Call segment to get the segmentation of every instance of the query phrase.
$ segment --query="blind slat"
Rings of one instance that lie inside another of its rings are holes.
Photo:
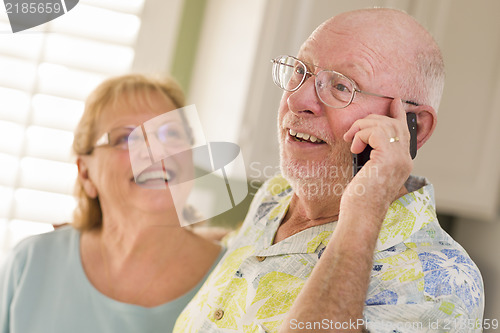
[[[14,214],[12,218],[16,219],[36,221],[51,223],[71,222],[72,213],[76,205],[75,200],[72,196],[35,190],[20,188],[15,191],[14,196]]]
[[[83,101],[42,94],[36,94],[32,100],[32,124],[45,127],[51,127],[51,128],[64,130],[72,132],[80,119],[83,112],[84,106]]]
[[[30,157],[26,157],[21,160],[20,167],[20,177],[19,186],[25,188],[37,190],[41,191],[54,192],[71,195],[77,174],[77,166],[73,163],[67,163],[40,159]]]
[[[83,37],[89,40],[98,40],[114,44],[119,44],[129,46],[134,46],[140,26],[140,19],[135,15],[116,12],[110,10],[78,4],[78,12],[71,11],[56,20],[50,22],[49,29],[54,32]]]
[[[113,45],[97,41],[60,35],[51,35],[47,37],[46,51],[44,55],[45,61],[70,67],[104,73],[112,75],[126,71],[132,63],[134,52],[132,48],[127,46]]]

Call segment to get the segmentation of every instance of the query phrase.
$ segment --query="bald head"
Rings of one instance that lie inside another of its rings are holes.
[[[399,95],[431,106],[437,110],[441,97],[444,84],[444,65],[440,50],[430,33],[411,16],[399,10],[380,8],[373,8],[347,12],[331,18],[320,25],[310,36],[308,40],[316,40],[321,43],[328,43],[332,34],[351,36],[364,45],[368,51],[377,55],[379,60],[375,66],[379,66],[381,71],[394,77],[395,88]]]

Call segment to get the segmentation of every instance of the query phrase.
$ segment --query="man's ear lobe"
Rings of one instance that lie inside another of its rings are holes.
[[[86,159],[82,157],[78,157],[77,159],[78,175],[78,180],[82,186],[87,195],[91,198],[96,198],[98,194],[97,190],[90,177],[89,170]]]
[[[432,134],[437,124],[437,115],[435,110],[431,106],[425,105],[421,105],[410,111],[415,113],[417,117],[417,149],[420,149],[429,138]]]

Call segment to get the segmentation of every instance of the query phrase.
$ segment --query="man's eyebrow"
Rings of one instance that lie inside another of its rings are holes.
[[[323,68],[317,65],[316,65],[311,61],[306,60],[303,58],[299,56],[295,57],[305,64],[309,67],[320,68],[318,69],[324,70],[322,69],[329,70],[328,68]]]
[[[355,73],[358,73],[364,76],[368,76],[369,77],[373,76],[373,72],[370,70],[365,67],[367,66],[363,66],[355,62],[350,62],[345,65],[346,68]],[[372,69],[371,66],[370,69]]]
[[[304,60],[304,58],[298,57],[297,58],[306,64],[323,70],[330,70],[339,72],[345,75],[349,76],[350,73],[359,73],[365,76],[373,76],[372,72],[368,70],[364,67],[354,62],[349,62],[341,64],[338,66],[332,66],[324,67],[317,65],[310,61]],[[345,72],[347,68],[348,72]]]
[[[373,72],[366,68],[366,67],[354,62],[350,62],[340,66],[342,69],[340,72],[348,77],[355,82],[358,88],[362,89],[363,84],[361,82],[367,81],[363,79],[369,80],[373,78]]]
[[[307,60],[299,55],[297,55],[297,59],[301,60],[308,68],[309,71],[313,68],[317,68],[321,70],[328,70],[335,71],[344,75],[353,80],[357,87],[362,90],[364,85],[359,83],[364,81],[363,78],[372,79],[373,75],[372,71],[361,65],[356,62],[346,62],[342,63],[337,66],[332,66],[324,67],[317,65],[312,61]]]

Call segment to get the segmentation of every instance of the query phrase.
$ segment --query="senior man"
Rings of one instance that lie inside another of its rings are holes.
[[[433,188],[424,178],[411,176],[410,136],[406,118],[408,111],[417,115],[416,145],[419,149],[431,135],[436,125],[438,108],[444,83],[444,68],[440,51],[430,34],[410,16],[402,12],[388,9],[367,9],[345,13],[332,18],[320,25],[302,45],[296,57],[282,56],[273,60],[273,74],[276,84],[285,90],[278,111],[278,135],[280,144],[282,177],[276,177],[265,183],[256,195],[241,230],[229,245],[227,253],[199,292],[178,319],[174,332],[264,332],[313,331],[432,332],[437,330],[473,332],[481,329],[484,300],[481,274],[463,248],[441,229],[436,217]],[[368,144],[372,149],[369,160],[353,179],[351,174],[352,154],[361,153]]]

